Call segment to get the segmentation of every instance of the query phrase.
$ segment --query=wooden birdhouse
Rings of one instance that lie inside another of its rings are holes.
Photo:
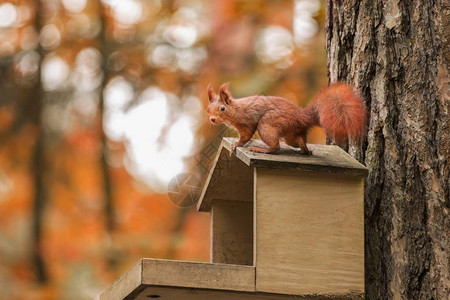
[[[143,259],[101,295],[101,299],[214,299],[290,299],[294,296],[304,296],[313,299],[360,299],[364,293],[364,219],[363,210],[364,178],[367,173],[366,168],[337,146],[319,145],[308,145],[314,155],[304,156],[284,144],[278,154],[264,154],[254,153],[245,148],[237,148],[236,155],[230,155],[230,149],[234,139],[224,138],[198,202],[198,211],[211,213],[211,263],[201,263],[148,259]],[[257,145],[261,141],[251,141]]]

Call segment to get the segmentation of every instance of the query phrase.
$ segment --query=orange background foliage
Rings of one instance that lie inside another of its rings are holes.
[[[0,289],[3,299],[96,299],[101,292],[142,257],[203,261],[209,261],[209,214],[196,212],[194,207],[182,209],[173,204],[166,192],[168,181],[161,180],[150,166],[144,175],[138,172],[146,160],[138,160],[133,151],[145,138],[131,139],[128,135],[115,136],[125,129],[129,136],[134,130],[150,136],[154,130],[151,119],[132,128],[107,119],[114,114],[125,117],[144,108],[145,91],[163,95],[168,111],[155,143],[159,147],[170,144],[170,133],[177,121],[194,120],[199,124],[190,127],[193,136],[192,151],[178,159],[186,172],[197,172],[201,180],[206,173],[198,172],[198,164],[210,162],[200,150],[219,135],[220,129],[208,124],[204,108],[207,104],[206,86],[210,83],[217,88],[220,83],[231,82],[231,92],[237,97],[260,93],[282,96],[301,106],[307,105],[317,90],[327,84],[323,26],[325,13],[323,1],[309,0],[284,1],[200,0],[155,0],[151,1],[133,0],[114,1],[80,0],[0,0],[0,16],[6,16],[0,23]],[[324,143],[323,131],[314,129],[309,136],[310,143]],[[37,191],[40,187],[44,192],[41,214],[36,209]],[[115,87],[115,101],[124,101],[126,105],[117,108],[106,90]],[[179,134],[180,142],[179,148],[184,149],[184,134]],[[36,265],[36,254],[42,258],[43,266]],[[36,235],[36,221],[39,225],[41,235]],[[35,167],[38,157],[45,163]],[[35,155],[40,144],[43,151]],[[228,130],[225,134],[236,135]]]

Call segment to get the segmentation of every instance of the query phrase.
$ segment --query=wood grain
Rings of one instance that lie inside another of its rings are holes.
[[[152,285],[182,287],[212,289],[218,289],[238,291],[254,291],[255,279],[255,271],[254,267],[223,264],[190,262],[182,261],[163,260],[155,259],[142,259],[143,266],[142,271],[142,283]]]
[[[222,143],[203,188],[197,207],[199,211],[211,211],[211,204],[214,199],[218,199],[236,201],[252,201],[253,177],[253,170],[246,165],[239,159],[235,156],[230,157],[229,151],[224,148]]]
[[[292,171],[265,169],[256,169],[255,242],[255,262],[257,277],[257,291],[293,294],[335,293],[348,293],[353,290],[364,292],[364,282],[363,177]]]
[[[192,300],[207,300],[211,299],[220,300],[232,299],[241,300],[268,300],[291,299],[316,300],[359,299],[359,293],[351,293],[344,295],[307,295],[295,296],[283,294],[279,294],[255,292],[255,268],[250,266],[244,266],[230,265],[151,259],[142,259],[102,294],[99,299],[106,300],[146,300],[155,298],[167,300],[177,300],[181,299]]]
[[[135,299],[140,292],[148,285],[155,286],[165,286],[177,288],[181,287],[201,289],[207,289],[255,292],[255,268],[250,266],[245,266],[179,261],[155,259],[144,258],[115,282],[104,292],[100,295],[102,300]]]
[[[211,220],[211,259],[213,263],[223,263],[243,265],[253,265],[253,202],[247,202],[216,200],[212,203]]]

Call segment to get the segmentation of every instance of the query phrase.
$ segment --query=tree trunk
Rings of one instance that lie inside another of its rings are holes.
[[[349,81],[359,88],[366,103],[370,119],[367,138],[362,148],[352,147],[349,152],[366,164],[369,169],[365,194],[366,299],[447,299],[450,292],[450,272],[449,167],[448,163],[450,143],[449,114],[449,63],[450,53],[448,36],[450,31],[449,19],[450,11],[448,1],[442,0],[403,1],[359,0],[327,0],[326,33],[329,81]]]

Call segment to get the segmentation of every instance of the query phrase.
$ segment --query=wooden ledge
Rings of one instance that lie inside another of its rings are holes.
[[[143,258],[119,279],[112,284],[106,291],[102,293],[100,299],[104,300],[141,299],[145,299],[149,295],[159,295],[161,288],[167,296],[172,298],[165,297],[161,299],[182,299],[180,298],[173,298],[178,292],[179,288],[218,290],[224,290],[246,292],[255,292],[255,268],[251,266],[230,265],[224,264],[191,262],[155,259]],[[171,288],[175,289],[172,294]]]
[[[208,300],[212,299],[219,300],[283,300],[292,299],[315,300],[327,300],[362,299],[362,294],[358,292],[335,295],[291,295],[256,292],[256,276],[255,267],[249,266],[179,261],[143,258],[99,296],[101,300],[146,300],[156,298],[163,300]]]

